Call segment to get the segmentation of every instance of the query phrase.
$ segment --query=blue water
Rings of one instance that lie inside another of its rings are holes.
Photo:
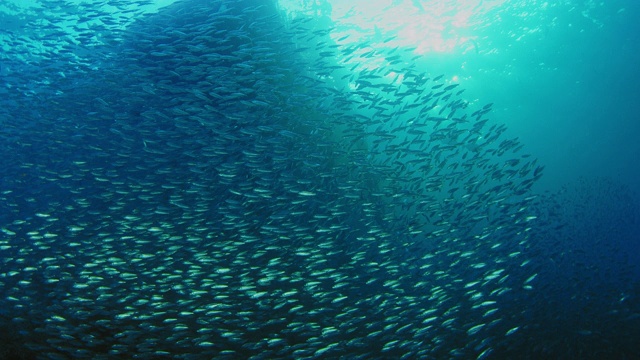
[[[372,358],[519,358],[640,359],[640,144],[639,81],[640,33],[637,23],[640,5],[630,1],[477,2],[472,6],[451,2],[440,35],[454,46],[419,52],[434,42],[390,30],[379,17],[357,26],[335,16],[339,5],[322,1],[292,10],[271,1],[184,1],[174,3],[146,1],[90,3],[5,2],[0,12],[0,359],[151,358]],[[425,1],[390,1],[364,6],[354,0],[353,17],[379,6],[384,14],[409,8],[413,19],[428,18],[439,5]],[[467,26],[454,19],[472,8]]]

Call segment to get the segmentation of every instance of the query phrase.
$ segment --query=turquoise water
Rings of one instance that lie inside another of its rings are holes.
[[[638,6],[629,2],[378,1],[187,1],[7,2],[0,5],[0,338],[0,358],[74,359],[87,358],[297,358],[481,358],[635,358],[639,356],[640,186],[637,100]]]

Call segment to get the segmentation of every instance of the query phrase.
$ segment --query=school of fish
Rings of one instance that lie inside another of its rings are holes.
[[[523,306],[535,292],[543,268],[536,262],[531,239],[537,222],[537,197],[530,190],[544,170],[516,138],[506,138],[507,126],[490,121],[491,104],[482,106],[465,99],[463,86],[417,66],[410,49],[389,49],[365,42],[342,47],[315,18],[285,18],[271,1],[181,1],[114,31],[114,23],[128,21],[130,1],[105,1],[76,4],[47,1],[46,20],[36,21],[32,35],[42,46],[36,47],[24,37],[5,32],[17,53],[5,55],[3,64],[0,201],[0,317],[5,334],[0,342],[14,344],[0,351],[6,357],[53,359],[171,358],[176,359],[377,359],[494,358],[515,354],[533,330]],[[56,27],[63,22],[73,22],[75,37]],[[120,8],[120,21],[103,7]],[[358,66],[376,60],[380,66]]]

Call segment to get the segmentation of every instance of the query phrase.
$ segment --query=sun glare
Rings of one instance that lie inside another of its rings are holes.
[[[372,47],[394,48],[398,46],[413,48],[416,55],[435,53],[445,54],[465,51],[468,47],[468,43],[475,40],[471,27],[480,23],[482,15],[491,9],[503,4],[504,0],[487,1],[479,0],[436,1],[402,0],[314,0],[312,5],[303,6],[300,1],[290,0],[280,0],[280,8],[293,18],[300,16],[319,15],[312,9],[323,9],[323,16],[329,16],[334,24],[332,36],[335,40],[356,32],[360,36],[349,36],[339,44],[345,46],[357,41],[369,41]]]

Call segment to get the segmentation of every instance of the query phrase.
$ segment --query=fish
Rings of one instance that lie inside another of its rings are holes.
[[[289,19],[272,6],[243,1],[178,2],[122,24],[129,2],[108,2],[120,16],[103,11],[98,4],[69,5],[68,12],[43,11],[51,25],[74,19],[124,25],[117,31],[106,31],[100,43],[92,43],[93,30],[78,27],[86,45],[96,50],[76,59],[73,49],[55,51],[66,42],[54,29],[43,40],[61,42],[46,48],[38,66],[22,80],[35,86],[11,86],[2,102],[12,131],[2,131],[4,149],[1,202],[2,306],[11,316],[2,323],[15,329],[20,339],[9,346],[47,358],[156,357],[215,358],[282,358],[291,357],[408,358],[487,357],[505,347],[495,334],[507,334],[514,342],[527,340],[526,310],[512,308],[531,293],[522,286],[541,287],[542,272],[528,262],[536,198],[529,192],[541,173],[522,152],[521,139],[504,139],[505,125],[486,118],[493,106],[469,104],[462,92],[464,84],[448,84],[417,69],[412,49],[374,47],[365,40],[344,52],[315,19]],[[385,57],[391,63],[372,69],[339,61],[340,53],[362,63]],[[21,63],[16,49],[11,64]],[[387,79],[391,71],[403,75]],[[385,37],[383,44],[400,37]]]

